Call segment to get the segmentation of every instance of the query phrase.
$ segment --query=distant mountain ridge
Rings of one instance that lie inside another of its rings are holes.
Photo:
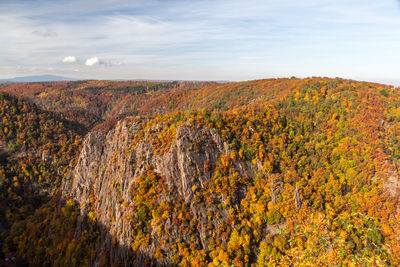
[[[18,82],[38,82],[57,81],[72,81],[77,80],[72,78],[67,77],[52,75],[34,75],[32,76],[25,76],[17,77],[6,79],[0,79],[0,83],[4,83],[9,82],[13,83]]]

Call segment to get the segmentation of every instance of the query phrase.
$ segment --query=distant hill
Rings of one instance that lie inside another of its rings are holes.
[[[61,76],[51,75],[36,75],[32,76],[28,76],[18,77],[7,79],[0,79],[0,83],[11,82],[13,83],[18,82],[37,82],[56,81],[72,81],[77,79],[75,79]]]

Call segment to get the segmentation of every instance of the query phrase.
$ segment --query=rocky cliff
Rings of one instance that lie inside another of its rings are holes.
[[[104,226],[104,231],[108,231],[117,241],[120,245],[130,248],[133,236],[132,229],[132,222],[128,219],[126,207],[132,206],[135,181],[144,174],[146,170],[151,169],[160,176],[164,178],[169,192],[164,196],[164,200],[178,199],[190,206],[195,190],[201,188],[212,178],[216,164],[221,155],[226,155],[230,153],[229,145],[221,140],[220,136],[215,129],[184,122],[177,128],[172,142],[167,150],[161,153],[159,147],[152,145],[152,137],[162,132],[165,126],[163,122],[143,131],[139,123],[128,119],[119,122],[114,129],[105,134],[98,132],[91,132],[85,138],[78,162],[70,176],[63,185],[64,194],[70,196],[80,204],[82,215],[87,215]],[[250,164],[243,161],[234,162],[234,169],[242,176],[252,176]],[[143,255],[152,256],[156,242],[156,238],[147,249],[140,248]],[[201,211],[191,204],[191,212],[193,216],[205,216],[205,210]],[[127,259],[129,255],[120,255],[121,251],[114,251],[112,257]],[[140,130],[145,134],[137,142],[137,136]],[[198,233],[199,239],[204,239],[204,230]],[[104,245],[110,246],[112,240],[103,240]],[[164,226],[171,224],[170,220],[166,220]],[[77,236],[81,230],[78,226]],[[112,252],[112,247],[107,249]],[[153,235],[156,229],[152,229]]]

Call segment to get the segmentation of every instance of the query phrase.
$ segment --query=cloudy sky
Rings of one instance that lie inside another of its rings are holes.
[[[396,0],[302,0],[166,0],[162,1],[150,0],[82,0],[78,1],[22,0],[0,0],[0,78],[29,75],[51,74],[77,78],[117,79],[242,80],[275,77],[302,77],[317,76],[340,77],[400,84],[400,6]]]

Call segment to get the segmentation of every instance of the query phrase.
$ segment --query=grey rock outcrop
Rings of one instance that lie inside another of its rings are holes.
[[[137,179],[150,167],[157,173],[166,179],[168,186],[176,188],[180,197],[187,203],[191,202],[193,195],[193,189],[200,188],[213,177],[215,165],[221,155],[231,153],[228,144],[223,141],[215,129],[202,126],[198,127],[187,122],[183,123],[176,131],[176,135],[167,151],[163,153],[157,153],[151,142],[151,135],[162,131],[164,124],[159,124],[146,131],[142,140],[133,145],[132,141],[135,137],[140,127],[138,123],[125,119],[117,124],[115,128],[106,134],[98,132],[91,132],[85,138],[78,162],[63,186],[64,194],[72,197],[80,204],[82,216],[90,211],[95,214],[97,221],[102,224],[111,236],[115,237],[119,244],[126,247],[130,247],[132,229],[124,208],[132,203],[131,189]],[[248,163],[242,162],[235,162],[235,168],[239,174],[250,176]],[[115,252],[115,256],[127,258],[127,255],[119,255],[119,252]],[[144,254],[151,254],[153,251],[140,251]],[[111,243],[109,239],[102,242]],[[201,212],[195,216],[202,216]]]

